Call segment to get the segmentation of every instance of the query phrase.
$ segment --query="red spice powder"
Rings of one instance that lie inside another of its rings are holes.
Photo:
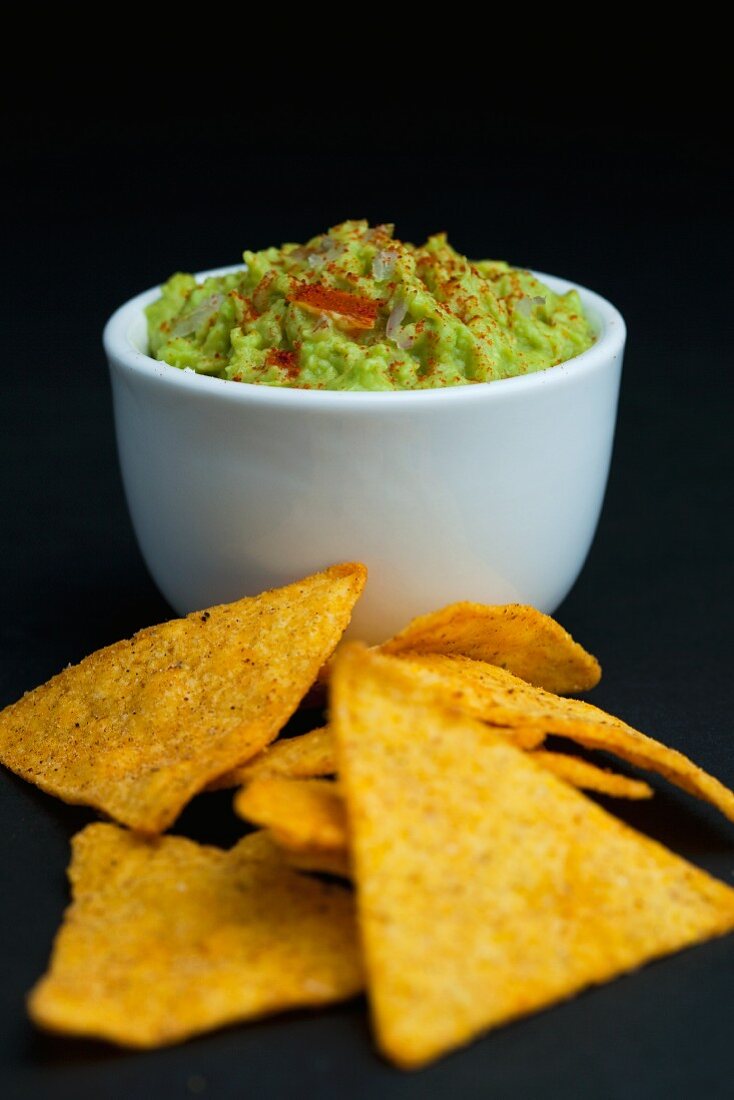
[[[266,358],[266,365],[279,367],[285,371],[290,378],[296,378],[299,373],[299,366],[297,352],[288,350],[272,349],[268,351]]]
[[[370,299],[354,294],[329,288],[320,284],[296,284],[288,296],[288,300],[311,312],[324,312],[337,315],[349,323],[352,328],[368,330],[374,327],[378,310],[378,303]]]

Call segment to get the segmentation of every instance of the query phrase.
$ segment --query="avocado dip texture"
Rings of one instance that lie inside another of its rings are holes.
[[[337,390],[404,390],[436,388],[483,382],[540,371],[566,361],[589,348],[595,338],[575,290],[558,296],[530,273],[493,260],[471,261],[454,250],[443,233],[431,237],[420,247],[394,239],[392,225],[369,226],[366,221],[347,221],[302,245],[292,244],[244,253],[245,269],[199,282],[190,274],[175,274],[162,286],[161,297],[146,308],[150,355],[173,366],[238,382],[304,389]]]

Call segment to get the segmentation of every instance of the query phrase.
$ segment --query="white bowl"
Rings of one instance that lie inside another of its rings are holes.
[[[460,598],[490,603],[525,602],[551,613],[570,590],[586,558],[598,520],[609,470],[625,336],[624,319],[608,301],[581,287],[576,287],[599,338],[580,356],[541,372],[492,382],[435,390],[378,393],[298,390],[238,383],[185,372],[148,357],[144,307],[160,294],[154,287],[120,307],[105,326],[104,343],[110,366],[120,464],[132,520],[145,561],[164,596],[180,614],[280,585],[336,562],[360,559],[370,568],[370,578],[349,632],[371,642],[382,640],[419,614]],[[539,273],[550,288],[563,293],[575,284]]]

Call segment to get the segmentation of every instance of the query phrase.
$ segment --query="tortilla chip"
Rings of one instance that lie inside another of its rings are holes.
[[[638,731],[621,720],[583,701],[563,698],[533,686],[499,668],[466,658],[441,656],[437,654],[407,654],[399,659],[408,665],[413,673],[432,677],[435,683],[453,684],[455,689],[450,705],[463,692],[460,705],[464,709],[464,698],[482,702],[483,716],[497,725],[521,727],[521,739],[527,738],[533,729],[564,736],[587,748],[608,751],[640,768],[656,772],[685,791],[715,806],[730,820],[734,820],[734,793],[679,752]],[[478,716],[478,706],[471,711]]]
[[[333,739],[328,727],[322,727],[298,736],[279,739],[248,762],[220,777],[208,786],[209,791],[239,786],[259,778],[278,776],[293,778],[306,778],[321,777],[333,774],[335,765]]]
[[[348,843],[343,801],[338,787],[333,781],[314,779],[299,780],[277,777],[256,779],[236,794],[234,807],[239,816],[250,822],[269,829],[277,843],[291,849],[346,850]]]
[[[638,800],[651,798],[654,792],[646,782],[621,775],[610,770],[601,768],[581,758],[558,752],[537,751],[532,754],[534,760],[563,780],[578,788],[597,792],[616,797]]]
[[[310,879],[288,868],[268,839],[253,833],[227,852],[177,837],[148,840],[109,824],[92,824],[72,839],[73,858],[70,870],[73,898],[55,942],[49,970],[29,996],[29,1012],[36,1024],[54,1031],[103,1038],[125,1046],[150,1047],[166,1045],[222,1025],[296,1007],[326,1004],[349,997],[361,990],[362,978],[352,898],[347,890]]]
[[[385,653],[421,652],[463,656],[501,667],[532,684],[562,694],[589,690],[599,682],[601,671],[598,661],[573,640],[570,634],[553,619],[532,607],[518,604],[491,606],[467,602],[460,602],[415,619],[397,635],[378,648]]]
[[[299,736],[280,739],[246,763],[218,778],[208,785],[207,790],[211,791],[245,785],[259,778],[276,777],[299,779],[316,778],[334,775],[336,770],[335,748],[331,729],[327,725]],[[454,692],[457,706],[476,717],[491,716],[494,712],[494,696],[466,681],[461,672],[454,676],[454,670],[448,668],[445,675],[421,670],[416,673],[416,684],[423,682],[428,693],[442,696],[447,692]],[[545,732],[536,726],[504,728],[502,732],[522,748],[534,749],[545,740]]]
[[[265,827],[276,842],[289,852],[298,854],[303,858],[296,862],[289,859],[289,864],[308,870],[332,870],[322,864],[322,855],[330,863],[332,855],[337,858],[340,870],[345,867],[344,856],[349,850],[349,839],[342,792],[338,784],[327,781],[291,779],[284,776],[264,777],[254,781],[236,795],[235,808],[238,814],[249,822]],[[536,751],[532,754],[534,759],[571,785],[620,797],[639,799],[651,797],[654,792],[647,784],[600,768],[582,759],[555,752]],[[492,733],[504,735],[505,731],[498,729]]]
[[[371,1006],[380,1049],[402,1068],[418,1067],[489,1029],[568,997],[592,984],[604,982],[649,960],[734,929],[734,891],[626,826],[483,724],[425,701],[413,692],[410,669],[355,645],[344,651],[334,670],[331,715],[348,813],[357,904]]]
[[[348,850],[328,850],[309,848],[299,850],[284,848],[280,849],[285,862],[294,869],[306,872],[324,873],[347,880],[351,879],[351,868]]]
[[[389,658],[399,661],[409,670],[415,689],[423,692],[426,698],[458,709],[470,716],[503,728],[501,732],[515,742],[520,748],[533,749],[542,744],[546,735],[546,726],[530,708],[526,711],[523,704],[515,700],[516,683],[533,692],[529,685],[501,669],[479,661],[435,654],[406,653]]]
[[[346,628],[353,606],[365,583],[365,567],[352,564],[335,566],[287,587],[187,616],[137,633],[133,638],[98,651],[0,713],[0,761],[21,776],[65,801],[91,805],[141,832],[154,833],[167,829],[190,799],[210,781],[259,752],[285,724]]]

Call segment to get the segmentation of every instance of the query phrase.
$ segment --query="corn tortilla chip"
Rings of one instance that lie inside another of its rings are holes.
[[[208,789],[213,790],[240,786],[257,778],[276,776],[285,776],[293,778],[313,778],[333,774],[334,768],[334,750],[332,734],[327,727],[321,727],[301,735],[277,740],[247,763],[226,773],[209,785]]]
[[[128,826],[146,833],[160,832],[172,823],[189,800],[210,781],[259,752],[287,721],[347,626],[353,606],[364,585],[366,570],[358,564],[336,566],[289,586],[147,629],[127,640],[98,651],[0,713],[0,761],[21,776],[65,801],[92,805]]]
[[[210,790],[232,785],[230,779],[237,778],[237,785],[264,777],[301,778],[318,778],[335,775],[336,769],[335,746],[331,728],[325,726],[306,734],[278,741],[251,761],[211,784]],[[458,686],[459,692],[455,700],[455,706],[476,717],[493,710],[483,691],[462,690],[466,685],[430,673],[424,676],[421,669],[417,674],[416,689],[422,683],[430,697],[441,699],[444,691]],[[544,741],[545,733],[536,726],[524,727],[516,725],[506,728],[496,728],[523,749],[534,749]]]
[[[594,791],[612,796],[637,800],[651,798],[654,792],[650,786],[643,781],[624,776],[607,769],[603,769],[581,758],[558,752],[541,751],[531,754],[534,760],[563,780],[580,789]]]
[[[103,1038],[128,1047],[162,1046],[220,1026],[295,1007],[326,1004],[352,996],[361,989],[362,979],[352,899],[347,890],[310,879],[288,868],[268,839],[252,833],[227,853],[174,836],[148,840],[109,824],[92,824],[74,838],[70,874],[73,898],[55,942],[49,970],[29,996],[29,1014],[38,1025],[54,1031]]]
[[[454,683],[456,694],[483,701],[483,715],[497,725],[521,726],[523,739],[532,729],[562,735],[587,748],[607,751],[640,768],[656,772],[685,791],[715,806],[730,820],[734,820],[734,793],[679,752],[638,731],[621,720],[583,701],[563,698],[533,686],[503,670],[479,661],[436,654],[407,654],[400,657],[412,670],[434,678],[435,683]]]
[[[333,676],[331,714],[348,814],[358,912],[372,1015],[380,1049],[400,1067],[415,1068],[472,1039],[480,1032],[529,1013],[637,967],[652,959],[734,928],[734,891],[618,821],[487,727],[414,694],[409,669],[355,645],[342,653]]]
[[[316,849],[318,848],[292,849],[282,847],[281,851],[286,863],[292,868],[302,871],[324,873],[347,880],[351,878],[351,869],[348,851]]]
[[[349,836],[342,791],[337,783],[322,780],[290,778],[283,776],[257,778],[237,794],[235,801],[236,812],[247,821],[264,827],[276,843],[286,851],[303,857],[298,861],[288,860],[292,865],[311,870],[330,870],[322,863],[322,856],[329,862],[334,855],[340,868],[349,849]],[[639,799],[651,797],[654,792],[647,784],[600,768],[582,759],[557,752],[534,751],[533,759],[571,785],[620,797]],[[492,730],[492,736],[505,734],[503,730]]]
[[[332,850],[315,848],[293,849],[280,845],[269,829],[261,829],[249,835],[251,837],[257,836],[256,857],[273,859],[297,871],[323,873],[349,880],[350,874],[348,850]]]
[[[464,656],[496,665],[537,686],[561,694],[588,690],[599,682],[601,671],[598,661],[581,647],[556,621],[531,606],[516,604],[492,606],[466,602],[459,602],[415,619],[397,635],[378,648],[385,653],[417,652]]]
[[[480,661],[437,654],[406,653],[389,657],[401,662],[409,671],[416,690],[423,692],[426,698],[460,710],[470,716],[502,728],[501,732],[515,742],[520,748],[533,749],[542,744],[548,731],[544,722],[537,719],[544,717],[547,707],[542,714],[515,698],[518,684],[527,689],[531,700],[533,689],[523,681],[499,668]]]
[[[333,775],[336,769],[335,748],[331,730],[327,725],[301,735],[277,740],[246,763],[219,777],[209,784],[207,789],[212,791],[247,784],[256,779],[271,777],[296,778],[315,778]],[[407,659],[416,661],[416,683],[422,683],[429,693],[445,699],[445,692],[450,692],[456,705],[471,715],[489,720],[497,713],[495,695],[465,676],[463,670],[449,665],[436,671],[420,666],[421,657]],[[516,724],[500,731],[523,748],[533,749],[543,742],[546,733],[536,725],[530,724],[525,728]]]
[[[256,779],[235,796],[235,811],[245,820],[269,829],[276,842],[287,848],[296,849],[346,850],[348,845],[343,801],[337,784],[328,780],[310,779],[299,780],[280,777]]]

